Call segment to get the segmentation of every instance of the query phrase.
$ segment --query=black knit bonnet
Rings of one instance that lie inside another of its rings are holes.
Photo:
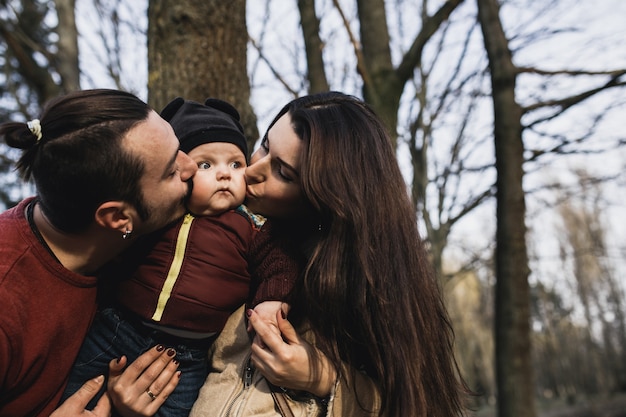
[[[247,143],[240,120],[240,116],[237,110],[229,103],[219,99],[207,98],[203,104],[177,97],[165,106],[161,113],[162,117],[170,123],[180,142],[180,150],[187,153],[194,148],[205,143],[218,142],[234,143],[243,153],[248,160]]]

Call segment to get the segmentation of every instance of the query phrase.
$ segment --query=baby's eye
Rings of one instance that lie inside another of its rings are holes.
[[[242,162],[234,161],[236,162],[232,162],[231,165],[233,169],[237,169],[245,166],[243,165],[245,164],[240,163]]]
[[[199,169],[209,169],[211,166],[209,162],[200,162],[197,164]]]

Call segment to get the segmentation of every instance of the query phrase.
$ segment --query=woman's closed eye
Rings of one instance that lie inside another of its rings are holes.
[[[288,182],[293,182],[294,180],[291,176],[285,172],[281,166],[279,166],[277,170],[278,175],[285,181]]]

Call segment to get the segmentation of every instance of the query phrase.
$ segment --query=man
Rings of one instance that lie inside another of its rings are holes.
[[[170,125],[134,95],[119,91],[99,89],[76,92],[54,100],[47,105],[39,119],[26,123],[6,123],[0,126],[0,133],[8,145],[25,150],[17,166],[25,179],[34,179],[38,196],[26,199],[0,216],[0,301],[3,307],[0,316],[0,416],[49,416],[57,406],[71,367],[96,310],[96,271],[133,243],[133,237],[156,230],[179,218],[185,213],[184,202],[190,190],[189,181],[198,169],[189,157],[178,150],[179,143]],[[112,402],[120,413],[137,412],[152,414],[177,383],[175,352],[158,346],[140,358],[123,372],[125,357],[112,362],[108,387]],[[96,378],[63,404],[54,415],[79,415],[92,389],[103,384],[103,378]],[[107,397],[103,397],[93,414],[106,416],[110,410]]]

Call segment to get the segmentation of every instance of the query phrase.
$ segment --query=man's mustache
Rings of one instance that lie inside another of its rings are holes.
[[[188,204],[188,203],[191,197],[193,189],[193,178],[191,178],[187,181],[188,185],[188,191],[184,198],[184,203],[187,208]]]

